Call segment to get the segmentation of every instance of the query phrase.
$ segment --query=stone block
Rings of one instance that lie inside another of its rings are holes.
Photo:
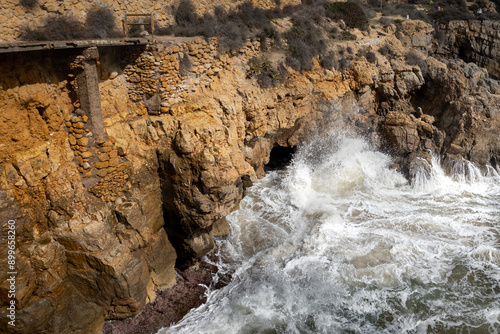
[[[112,158],[110,159],[114,158],[118,157],[118,153],[117,150],[113,150],[108,153],[110,158]]]
[[[85,137],[83,137],[77,140],[78,145],[83,146],[87,146],[88,142],[89,142],[89,138]]]
[[[83,152],[81,155],[82,158],[88,158],[92,157],[93,153],[92,155],[92,152],[86,151],[88,152]]]
[[[70,137],[68,137],[70,145],[75,145],[77,144],[77,140],[76,140],[75,136],[71,135],[68,136]]]
[[[83,129],[84,127],[84,123],[82,122],[75,122],[77,123],[73,123],[73,128],[79,129]]]
[[[97,175],[100,177],[105,177],[108,173],[107,169],[100,169],[99,171],[98,169]]]
[[[98,169],[101,169],[109,167],[109,162],[107,161],[99,161],[95,163],[95,167]]]
[[[116,158],[111,158],[109,161],[109,165],[110,167],[114,167],[118,165],[119,163],[119,158],[118,158],[114,157]]]
[[[112,147],[108,146],[109,147],[103,147],[101,150],[102,153],[107,153],[112,151]]]
[[[100,153],[98,157],[99,161],[106,161],[110,159],[108,154],[106,153]]]

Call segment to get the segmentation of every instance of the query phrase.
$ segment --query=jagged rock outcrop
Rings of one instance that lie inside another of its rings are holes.
[[[431,25],[425,22],[418,20],[406,20],[401,23],[401,29],[400,33],[401,35],[399,38],[405,47],[417,49],[427,55],[431,51],[433,50],[433,38],[432,34],[434,29]]]
[[[435,118],[437,127],[446,134],[441,153],[444,157],[456,160],[466,159],[480,166],[485,166],[492,162],[498,161],[500,148],[500,112],[499,108],[500,102],[500,88],[498,80],[490,79],[487,70],[472,63],[466,63],[462,60],[443,60],[443,64],[439,66],[430,66],[428,83],[417,100],[424,110]],[[437,90],[442,94],[436,94]]]
[[[500,78],[500,22],[488,20],[472,20],[468,21],[451,21],[446,25],[440,25],[438,33],[438,43],[437,53],[449,57],[454,57],[462,59],[468,62],[473,62],[482,67],[486,68],[491,75]]]

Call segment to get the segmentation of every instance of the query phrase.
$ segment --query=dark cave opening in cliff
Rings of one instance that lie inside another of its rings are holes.
[[[277,145],[271,150],[269,162],[264,166],[265,172],[282,169],[287,166],[291,161],[295,152],[296,152],[296,147],[286,147]]]

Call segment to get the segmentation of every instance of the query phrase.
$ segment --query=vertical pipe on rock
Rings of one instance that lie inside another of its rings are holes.
[[[92,130],[95,140],[105,138],[105,134],[100,99],[97,69],[97,62],[99,55],[97,47],[91,47],[83,50],[84,62],[84,69],[82,73],[78,75],[77,79],[78,87],[78,94],[82,109],[89,114],[92,126]]]

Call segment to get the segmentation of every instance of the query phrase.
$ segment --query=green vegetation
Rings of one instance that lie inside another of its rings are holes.
[[[378,52],[383,55],[387,57],[388,58],[392,58],[395,54],[393,50],[391,45],[390,44],[386,44],[384,45],[378,49]]]
[[[286,71],[284,67],[280,65],[277,70],[273,66],[270,60],[264,57],[257,58],[253,57],[249,62],[249,69],[247,72],[247,78],[254,77],[258,80],[257,81],[262,88],[265,88],[273,86],[284,81],[286,77]]]
[[[357,39],[356,35],[355,35],[352,33],[348,31],[344,31],[343,34],[343,39],[346,40],[355,40]]]
[[[361,48],[356,55],[358,57],[364,57],[371,63],[375,63],[377,60],[375,53],[369,50],[369,48]]]

